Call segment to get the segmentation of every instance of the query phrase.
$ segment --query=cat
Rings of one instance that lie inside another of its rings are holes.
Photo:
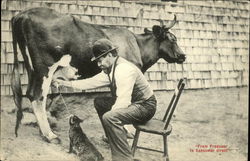
[[[69,148],[69,153],[71,153],[73,152],[77,154],[81,161],[103,161],[104,159],[104,158],[100,152],[97,149],[90,141],[84,132],[83,133],[81,126],[80,128],[80,123],[84,121],[75,115],[71,115],[69,119],[69,123],[70,127],[69,132],[70,145]]]

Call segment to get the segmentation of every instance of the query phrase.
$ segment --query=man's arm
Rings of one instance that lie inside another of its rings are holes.
[[[107,75],[102,71],[102,72],[90,78],[80,80],[66,81],[57,79],[56,82],[60,85],[61,85],[65,86],[79,89],[83,90],[92,89],[100,87],[108,86],[110,83]]]
[[[116,88],[117,86],[116,92],[117,98],[115,103],[112,107],[112,110],[118,108],[124,108],[128,107],[131,103],[131,100],[133,88],[135,83],[137,74],[133,67],[129,65],[124,63],[125,64],[119,64],[116,68],[115,74]]]

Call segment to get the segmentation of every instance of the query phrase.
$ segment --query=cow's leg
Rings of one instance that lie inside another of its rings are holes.
[[[47,78],[45,75],[43,78],[41,89],[41,95],[40,99],[35,99],[37,100],[32,101],[32,105],[41,131],[43,135],[49,142],[59,141],[58,137],[52,131],[49,125],[46,113],[46,105],[47,97],[50,87],[52,80],[53,75],[58,67],[59,66],[68,66],[71,59],[71,57],[67,55],[65,55],[57,62],[51,66],[49,68],[48,74]]]
[[[22,53],[23,57],[25,61],[25,65],[27,70],[28,76],[29,81],[28,86],[26,93],[27,96],[31,102],[31,104],[39,126],[43,136],[49,141],[58,140],[56,135],[51,131],[48,121],[46,113],[46,101],[47,95],[45,95],[46,90],[45,92],[41,89],[41,85],[44,81],[42,79],[41,73],[39,72],[35,72],[33,66],[29,53],[30,53],[27,49],[23,43],[19,43],[19,47]]]
[[[49,125],[48,119],[47,117],[46,108],[47,94],[48,94],[52,78],[52,75],[55,70],[56,70],[57,66],[55,65],[53,65],[53,66],[49,68],[48,77],[45,77],[44,75],[41,88],[41,95],[40,99],[37,99],[32,102],[32,106],[35,114],[41,131],[43,136],[50,142],[58,141],[59,140],[57,136],[52,131]]]
[[[36,100],[32,102],[32,105],[34,113],[36,117],[41,131],[43,136],[45,137],[47,141],[51,142],[58,143],[59,140],[57,135],[54,134],[51,129],[49,125],[47,117],[45,108],[44,107],[44,101]]]

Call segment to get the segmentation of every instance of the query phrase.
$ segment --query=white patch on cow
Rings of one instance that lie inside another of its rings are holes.
[[[72,79],[74,80],[78,78],[80,76],[75,73],[77,73],[77,69],[71,66],[67,66],[69,67],[64,67],[58,70],[54,73],[52,81],[53,80],[55,80],[59,78],[65,80],[72,80]]]
[[[53,76],[56,70],[59,66],[67,67],[70,66],[71,56],[69,55],[64,55],[60,60],[51,66],[49,68],[48,77],[43,76],[42,91],[42,96],[45,98],[47,98],[47,95],[49,91]]]
[[[65,55],[56,63],[58,63],[58,67],[59,66],[65,67],[70,66],[71,56],[69,55]]]
[[[42,93],[43,99],[42,101],[38,100],[32,102],[33,109],[38,121],[39,125],[44,136],[49,139],[49,140],[57,137],[51,130],[49,125],[46,113],[46,104],[47,96],[49,91],[53,76],[57,68],[60,66],[66,67],[70,65],[71,57],[70,55],[64,55],[60,60],[49,67],[48,77],[44,76],[43,78],[42,87]]]
[[[37,121],[39,125],[41,131],[43,135],[44,136],[49,140],[51,140],[57,138],[57,135],[54,134],[51,129],[49,125],[46,113],[46,108],[45,110],[44,102],[40,101],[41,100],[37,100],[32,102],[31,102],[33,109],[35,116],[36,114]]]
[[[62,47],[58,45],[55,47],[55,49],[60,50],[62,49]]]
[[[27,57],[28,57],[28,61],[30,65],[32,71],[34,71],[33,63],[32,63],[30,55],[28,50],[26,46],[25,48]]]

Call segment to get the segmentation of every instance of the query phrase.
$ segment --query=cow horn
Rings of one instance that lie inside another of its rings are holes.
[[[153,32],[148,29],[149,28],[144,28],[144,33],[148,34],[151,33]]]
[[[170,24],[167,28],[166,26],[166,30],[168,30],[174,26],[176,22],[176,15],[174,15],[174,19]]]
[[[160,26],[163,27],[164,25],[164,24],[163,20],[159,19],[160,20],[156,20],[160,22]]]

